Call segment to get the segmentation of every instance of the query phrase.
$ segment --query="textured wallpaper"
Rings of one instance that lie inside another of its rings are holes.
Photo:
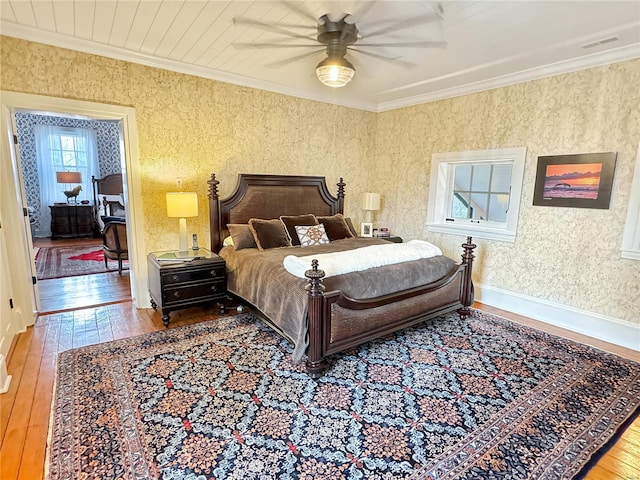
[[[211,172],[217,172],[223,197],[233,190],[238,172],[325,175],[333,192],[340,176],[347,182],[346,213],[359,222],[362,218],[359,202],[361,192],[376,191],[382,194],[382,209],[374,215],[375,224],[385,226],[406,239],[425,238],[440,244],[445,252],[457,259],[463,238],[426,232],[426,217],[431,153],[438,152],[527,146],[527,158],[517,240],[513,243],[478,240],[475,282],[626,320],[640,323],[640,264],[620,258],[619,250],[630,191],[633,161],[640,136],[640,61],[627,62],[461,97],[378,114],[309,101],[10,38],[1,37],[1,87],[7,90],[130,106],[136,108],[142,180],[143,211],[145,218],[144,240],[148,251],[177,247],[177,220],[165,216],[164,193],[175,190],[175,177],[182,177],[185,189],[198,192],[202,215],[187,221],[189,232],[198,233],[204,246],[208,241],[206,182]],[[612,202],[609,210],[532,207],[537,155],[618,151]]]
[[[620,258],[623,228],[629,200],[635,155],[640,135],[640,61],[636,60],[379,114],[377,118],[375,188],[385,194],[385,208],[381,213],[381,221],[406,238],[424,238],[441,245],[450,256],[457,256],[463,237],[427,232],[426,220],[431,154],[441,152],[526,147],[527,151],[516,243],[508,243],[477,239],[478,246],[474,280],[486,285],[634,322],[640,324],[640,263]],[[611,204],[608,210],[533,206],[533,194],[538,156],[609,151],[618,152]],[[398,215],[398,205],[404,205],[409,215]]]

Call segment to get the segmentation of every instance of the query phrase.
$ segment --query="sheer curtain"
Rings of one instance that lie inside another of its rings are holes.
[[[38,168],[38,176],[40,188],[40,219],[38,227],[35,233],[36,237],[51,237],[51,214],[49,206],[57,202],[66,202],[66,197],[63,193],[68,185],[56,183],[56,171],[77,171],[81,173],[82,183],[82,191],[77,199],[91,199],[92,191],[91,176],[99,177],[99,167],[96,136],[93,130],[81,128],[75,128],[41,125],[37,125],[34,129],[36,144],[36,152]],[[72,144],[73,148],[68,147]]]

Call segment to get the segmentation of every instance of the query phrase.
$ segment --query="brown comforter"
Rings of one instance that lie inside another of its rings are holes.
[[[256,249],[242,249],[237,251],[232,247],[224,247],[219,254],[226,260],[228,277],[227,285],[230,292],[244,299],[259,309],[294,345],[293,361],[301,361],[308,344],[307,333],[307,294],[304,288],[307,282],[287,272],[282,265],[286,255],[307,256],[315,254],[343,251],[375,244],[389,244],[384,240],[369,238],[353,238],[331,242],[330,244],[303,248],[298,246],[272,249],[263,251]],[[444,255],[430,258],[373,268],[366,270],[328,278],[323,281],[327,291],[340,290],[344,295],[354,299],[368,299],[431,283],[443,277],[458,265],[452,260]]]

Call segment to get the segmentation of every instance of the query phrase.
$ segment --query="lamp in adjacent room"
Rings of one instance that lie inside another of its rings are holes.
[[[171,218],[179,218],[179,226],[180,230],[179,243],[179,255],[188,256],[188,246],[186,222],[186,218],[194,217],[198,217],[198,211],[197,194],[194,192],[166,192],[167,215]]]
[[[67,190],[62,190],[67,199],[67,204],[70,198],[73,199],[76,204],[77,202],[77,197],[82,189],[82,185],[78,185],[74,188],[70,188],[70,184],[75,184],[82,183],[81,173],[79,172],[60,171],[56,173],[56,179],[57,183],[67,184]]]

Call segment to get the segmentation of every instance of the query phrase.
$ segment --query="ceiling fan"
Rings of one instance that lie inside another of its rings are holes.
[[[279,48],[322,47],[303,54],[273,63],[271,66],[283,65],[317,53],[322,50],[326,50],[327,57],[316,66],[316,77],[325,85],[331,87],[344,87],[355,77],[355,67],[345,56],[348,52],[362,54],[382,60],[413,67],[411,63],[402,61],[397,57],[390,57],[364,50],[361,48],[381,47],[430,48],[437,47],[442,48],[446,46],[446,41],[422,41],[370,43],[369,39],[389,33],[395,33],[409,27],[442,21],[443,9],[439,3],[429,6],[428,13],[397,22],[362,34],[354,21],[355,16],[348,14],[334,15],[330,13],[323,14],[317,19],[291,2],[282,2],[297,13],[315,22],[316,36],[300,34],[289,29],[293,28],[300,29],[315,28],[308,25],[280,24],[271,24],[238,16],[233,19],[234,24],[255,27],[286,36],[283,40],[270,43],[232,43],[235,48]],[[310,41],[311,43],[297,44],[285,43],[291,38]],[[366,11],[377,2],[367,2]],[[359,43],[362,39],[368,43]]]

